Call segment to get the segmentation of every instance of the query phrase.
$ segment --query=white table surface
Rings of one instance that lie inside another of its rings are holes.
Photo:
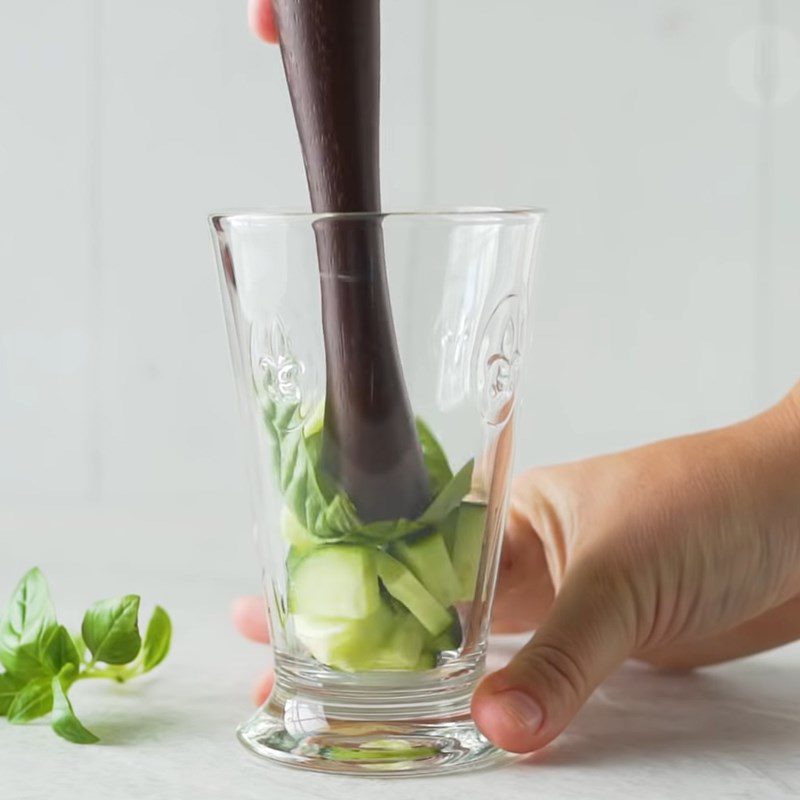
[[[157,601],[167,608],[176,624],[172,655],[154,674],[124,686],[89,681],[73,690],[73,704],[85,724],[103,739],[100,745],[79,747],[58,739],[44,723],[13,727],[0,719],[0,797],[4,800],[42,800],[47,797],[128,800],[264,800],[268,798],[393,798],[457,796],[461,799],[507,797],[580,798],[779,798],[800,796],[800,644],[689,676],[664,676],[633,664],[625,667],[598,691],[567,733],[547,750],[522,762],[487,771],[430,779],[324,777],[257,761],[236,742],[233,729],[250,711],[249,690],[254,677],[268,664],[268,651],[236,637],[228,622],[228,604],[234,595],[256,589],[258,572],[244,508],[199,507],[188,502],[181,508],[0,508],[0,593],[7,597],[22,572],[37,563],[50,581],[60,621],[77,628],[83,609],[95,599],[130,592],[141,593],[146,611]]]

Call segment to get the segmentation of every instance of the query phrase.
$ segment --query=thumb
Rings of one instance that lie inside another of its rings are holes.
[[[589,564],[584,561],[569,568],[554,604],[543,625],[506,667],[488,676],[479,684],[472,701],[472,714],[480,730],[499,747],[514,752],[528,752],[541,748],[562,732],[594,690],[634,649],[636,625],[636,605],[629,584],[600,563]]]

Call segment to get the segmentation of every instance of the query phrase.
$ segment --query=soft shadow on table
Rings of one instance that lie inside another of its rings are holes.
[[[150,741],[164,741],[168,736],[169,732],[177,732],[183,729],[186,723],[181,720],[182,716],[180,712],[175,712],[167,716],[163,714],[155,715],[144,710],[139,714],[130,713],[120,718],[105,720],[92,725],[92,730],[100,739],[99,746],[129,746]]]
[[[666,674],[635,664],[626,665],[598,690],[567,731],[554,744],[520,762],[539,767],[597,763],[614,764],[644,762],[659,758],[680,759],[700,756],[708,760],[735,758],[743,761],[756,760],[761,756],[778,759],[795,755],[800,747],[800,702],[796,688],[799,680],[796,666],[753,661],[735,668],[722,667],[686,674]]]
[[[94,692],[85,694],[76,705],[76,710],[86,726],[100,738],[99,746],[130,746],[145,743],[166,743],[192,735],[198,715],[197,703],[186,704],[184,699],[172,697],[166,688],[153,681],[149,687],[144,680],[140,685],[132,683],[119,686],[113,684],[97,688]],[[212,696],[208,702],[217,702]]]

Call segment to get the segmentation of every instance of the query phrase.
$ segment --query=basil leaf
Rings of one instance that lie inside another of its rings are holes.
[[[25,683],[20,679],[7,673],[2,673],[0,676],[0,716],[4,716],[7,712],[17,694]]]
[[[421,516],[415,520],[402,519],[390,521],[378,521],[362,525],[347,536],[345,541],[371,544],[384,544],[420,531],[440,525],[460,504],[463,498],[471,489],[474,460],[470,460],[456,475],[452,477]]]
[[[380,520],[365,524],[359,519],[354,505],[344,492],[335,492],[318,468],[322,433],[318,423],[310,428],[310,436],[305,432],[299,403],[277,404],[266,398],[263,411],[264,422],[271,440],[274,466],[286,504],[306,531],[320,541],[381,545],[439,524],[456,508],[470,489],[474,461],[470,461],[454,476],[441,446],[424,422],[417,420],[417,430],[435,498],[426,511],[417,519]]]
[[[435,498],[444,489],[453,476],[446,454],[431,430],[421,418],[416,418],[416,424],[417,432],[429,478],[431,493]]]
[[[52,719],[51,724],[54,732],[63,738],[71,742],[81,744],[89,744],[98,742],[99,738],[84,727],[77,717],[62,685],[61,676],[53,677],[51,682],[52,700]]]
[[[137,656],[141,647],[141,639],[138,627],[138,615],[140,599],[137,595],[128,595],[123,597],[96,602],[85,614],[82,626],[82,636],[95,661],[101,661],[112,665],[127,664]]]
[[[16,676],[26,680],[31,680],[41,677],[50,677],[50,672],[43,662],[44,658],[43,649],[45,644],[54,631],[53,627],[40,631],[40,638],[35,641],[22,644],[4,660],[4,666]]]
[[[264,404],[264,421],[272,442],[272,451],[275,470],[285,500],[302,525],[311,535],[321,539],[332,540],[342,539],[346,534],[358,526],[359,522],[354,506],[344,493],[338,493],[331,497],[324,491],[324,479],[318,474],[317,465],[319,445],[317,433],[307,439],[304,433],[299,403],[290,403],[280,407],[268,399]]]
[[[21,724],[40,717],[50,712],[52,708],[53,698],[51,678],[44,677],[32,680],[17,693],[7,712],[8,720],[13,724]]]
[[[88,649],[80,633],[73,632],[71,636],[78,655],[79,663],[84,661],[87,653]]]
[[[56,625],[55,614],[46,581],[38,568],[32,568],[20,581],[8,605],[4,616],[0,624],[0,661],[8,671],[22,677],[34,677],[43,673],[42,656],[43,643],[48,641]]]
[[[23,643],[15,652],[15,660],[17,667],[13,674],[18,677],[30,680],[37,678],[49,678],[57,674],[67,664],[72,665],[76,671],[80,663],[77,650],[71,636],[64,626],[54,624],[38,630],[38,637],[35,641]]]
[[[80,658],[72,637],[63,625],[59,625],[55,630],[44,648],[43,657],[43,663],[53,675],[57,675],[67,665],[72,665],[76,671],[80,662]]]
[[[362,525],[347,537],[346,541],[356,543],[381,545],[423,530],[428,526],[422,522],[402,518],[397,520],[381,520]]]
[[[346,539],[347,535],[361,525],[353,503],[344,493],[338,493],[316,518],[314,527],[309,531],[319,538],[330,538],[331,533],[337,538]]]
[[[169,651],[172,633],[172,625],[169,616],[162,607],[156,606],[150,619],[147,628],[143,644],[143,671],[147,673],[163,661]]]

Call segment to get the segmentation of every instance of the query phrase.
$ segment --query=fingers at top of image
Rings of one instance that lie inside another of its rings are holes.
[[[258,37],[269,43],[277,43],[278,37],[272,7],[270,0],[249,0],[248,9],[248,13],[249,23],[252,30]]]
[[[234,625],[239,632],[247,638],[257,642],[265,643],[269,642],[269,632],[264,601],[260,596],[251,595],[236,598],[231,605],[231,614]]]

